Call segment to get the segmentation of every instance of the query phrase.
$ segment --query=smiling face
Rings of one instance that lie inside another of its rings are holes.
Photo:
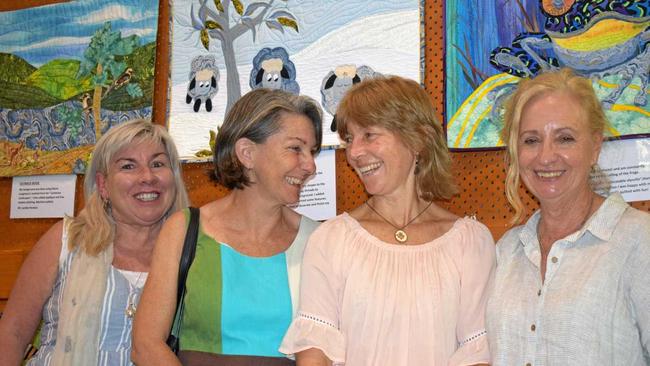
[[[363,127],[351,120],[347,123],[347,133],[344,139],[346,143],[346,155],[348,163],[353,167],[361,179],[367,192],[371,195],[390,195],[407,186],[415,184],[414,172],[415,166],[415,153],[403,143],[399,136],[385,128],[377,126]]]
[[[571,96],[565,93],[547,93],[533,99],[522,110],[520,130],[517,143],[519,169],[522,180],[530,191],[539,199],[541,204],[561,201],[570,202],[591,192],[589,177],[591,166],[597,162],[603,137],[590,131],[584,112],[578,102]]]
[[[97,173],[96,177],[98,189],[102,199],[110,199],[113,217],[116,223],[121,223],[139,226],[149,226],[159,223],[165,214],[173,204],[176,194],[173,172],[169,158],[162,144],[148,141],[136,141],[120,150],[113,156],[109,164],[107,174]]]
[[[271,197],[281,204],[286,205],[298,202],[301,188],[305,183],[316,171],[314,156],[317,149],[317,144],[313,125],[307,117],[301,114],[285,113],[280,117],[280,130],[267,138],[264,143],[253,145],[250,163],[253,175],[250,179],[255,183],[252,187],[265,192],[260,194],[266,197]]]

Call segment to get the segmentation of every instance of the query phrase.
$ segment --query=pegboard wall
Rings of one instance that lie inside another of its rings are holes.
[[[453,171],[461,193],[452,200],[438,203],[458,215],[474,215],[489,227],[496,240],[509,228],[509,222],[512,212],[506,200],[504,191],[505,167],[503,151],[452,152]],[[0,202],[2,212],[0,216],[0,287],[0,311],[12,285],[15,274],[22,260],[39,237],[54,223],[57,219],[27,219],[9,220],[11,178],[0,178]],[[444,99],[444,0],[426,0],[424,12],[425,50],[425,63],[424,84],[438,112],[439,121],[443,121]],[[169,15],[168,0],[160,0],[158,30],[153,121],[164,125],[167,111],[169,56]],[[337,209],[338,213],[351,210],[364,202],[367,196],[359,179],[347,163],[343,151],[336,151],[336,169]],[[212,183],[206,173],[211,167],[209,163],[197,164],[185,164],[184,177],[193,204],[199,206],[226,194],[227,190]],[[58,2],[62,0],[3,0],[0,4],[0,10],[7,10]],[[519,188],[529,215],[538,207],[536,202],[523,186]],[[83,206],[82,175],[77,182],[75,213]],[[650,212],[650,203],[646,202],[634,202],[632,206]]]

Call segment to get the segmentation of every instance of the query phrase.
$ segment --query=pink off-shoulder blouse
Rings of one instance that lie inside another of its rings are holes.
[[[299,311],[283,340],[280,351],[288,355],[311,348],[319,348],[337,365],[357,366],[364,365],[469,365],[489,362],[490,358],[485,334],[484,317],[487,287],[491,279],[495,264],[495,248],[492,236],[484,225],[470,218],[459,218],[448,232],[434,240],[420,245],[402,246],[384,242],[371,235],[353,218],[345,213],[321,225],[312,235],[307,245],[303,261]]]

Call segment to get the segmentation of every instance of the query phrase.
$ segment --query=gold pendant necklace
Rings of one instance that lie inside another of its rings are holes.
[[[141,272],[138,276],[135,282],[134,287],[134,292],[128,295],[127,306],[125,310],[125,315],[129,318],[133,318],[135,315],[137,308],[137,306],[135,302],[135,298],[140,281],[141,277],[142,276],[144,272]]]
[[[404,243],[408,240],[408,236],[404,229],[425,212],[431,205],[434,201],[430,201],[428,205],[419,213],[415,217],[410,220],[403,226],[399,227],[395,225],[383,216],[374,208],[370,205],[368,201],[364,203],[376,214],[387,223],[396,229],[394,236],[396,240],[400,243]]]

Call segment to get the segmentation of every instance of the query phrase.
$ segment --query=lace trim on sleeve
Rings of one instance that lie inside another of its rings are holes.
[[[481,330],[467,338],[463,340],[459,343],[459,347],[461,347],[468,343],[473,341],[487,334],[486,330]]]
[[[299,318],[303,318],[309,320],[328,326],[333,328],[337,330],[339,330],[339,329],[336,325],[331,322],[322,319],[313,315],[300,312],[298,315]]]

